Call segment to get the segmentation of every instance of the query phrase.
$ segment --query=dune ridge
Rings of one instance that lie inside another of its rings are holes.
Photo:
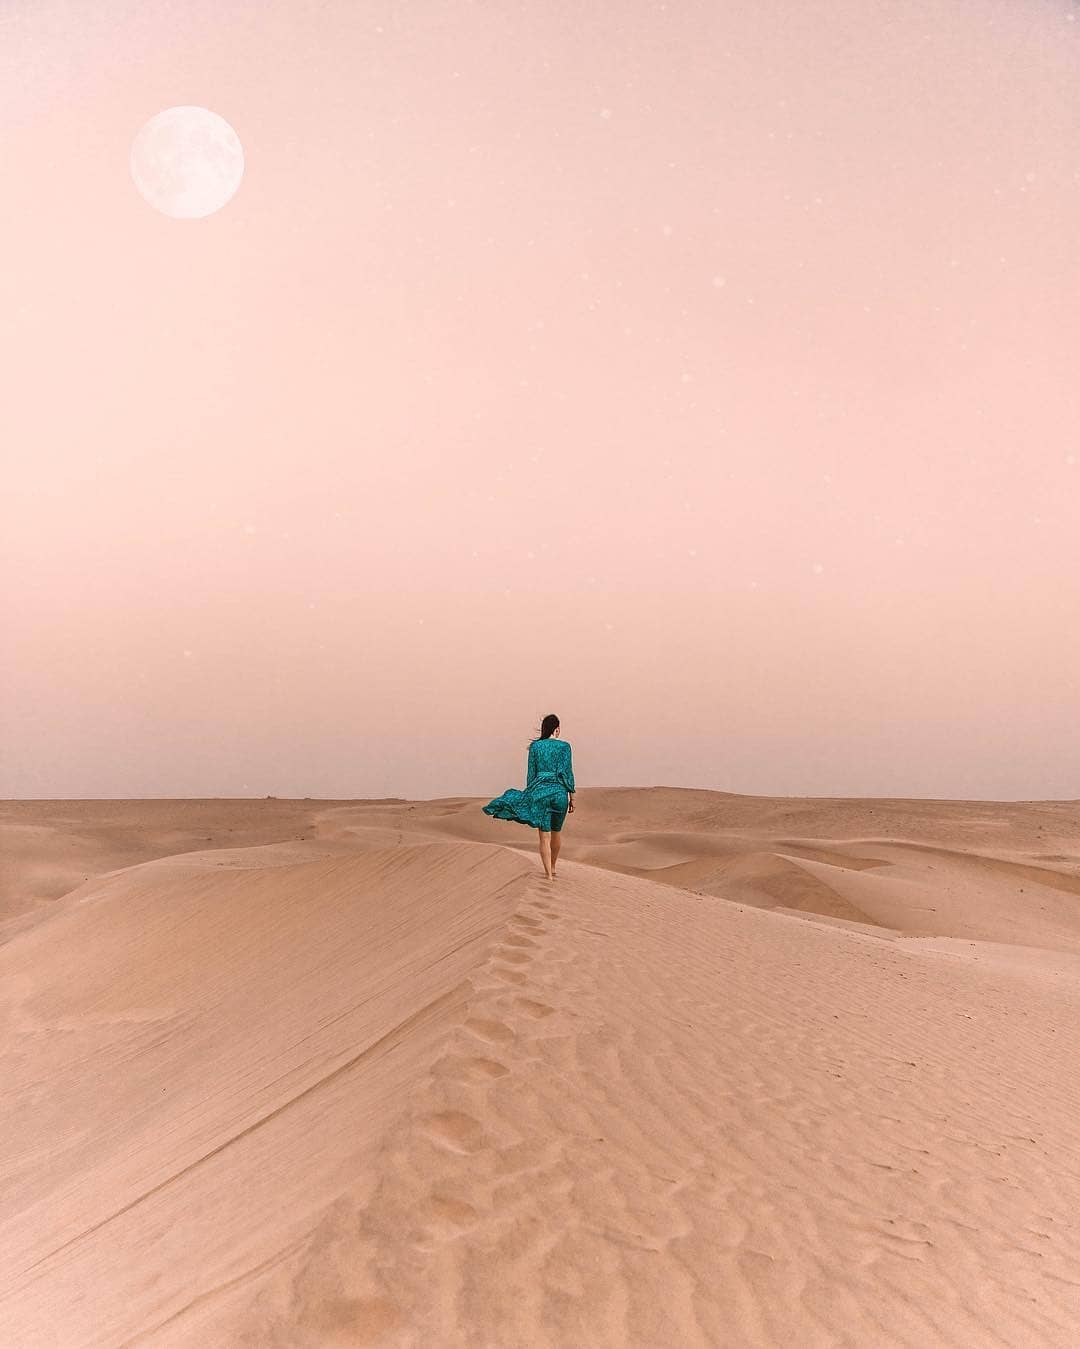
[[[582,791],[553,884],[541,877],[531,834],[481,817],[477,802],[274,803],[281,839],[160,855],[86,879],[61,898],[32,893],[40,858],[14,884],[1,949],[0,1107],[0,1343],[19,1345],[457,1346],[1074,1345],[1080,1325],[1080,833],[1069,803],[787,802],[660,788]],[[259,828],[259,802],[245,802],[225,829]],[[159,813],[142,846],[168,847]],[[189,841],[202,825],[193,803],[183,803]]]

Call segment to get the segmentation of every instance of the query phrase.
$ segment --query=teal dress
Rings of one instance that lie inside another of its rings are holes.
[[[572,765],[571,745],[567,741],[550,737],[533,740],[529,745],[525,791],[511,788],[482,807],[483,812],[491,816],[516,822],[545,831],[560,832],[568,809],[568,794],[576,790]]]

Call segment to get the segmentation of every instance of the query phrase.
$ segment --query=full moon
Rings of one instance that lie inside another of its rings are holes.
[[[231,125],[218,115],[203,107],[186,105],[167,108],[149,119],[136,135],[132,145],[130,160],[131,175],[140,194],[153,208],[173,218],[203,218],[219,210],[235,195],[245,169],[241,142]]]

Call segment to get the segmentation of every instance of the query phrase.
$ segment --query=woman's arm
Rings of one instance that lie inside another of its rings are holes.
[[[566,763],[565,770],[566,784],[568,792],[572,796],[576,789],[572,763],[572,752],[568,743],[566,747],[567,752],[565,757]]]
[[[535,743],[529,745],[527,764],[526,790],[532,785],[536,775],[537,769],[535,750]]]

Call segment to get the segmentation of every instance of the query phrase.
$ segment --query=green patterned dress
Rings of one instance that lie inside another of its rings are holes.
[[[516,822],[545,831],[560,831],[568,809],[568,793],[576,791],[570,743],[559,738],[548,737],[534,740],[529,745],[525,791],[511,788],[482,807],[483,812],[491,816]]]

